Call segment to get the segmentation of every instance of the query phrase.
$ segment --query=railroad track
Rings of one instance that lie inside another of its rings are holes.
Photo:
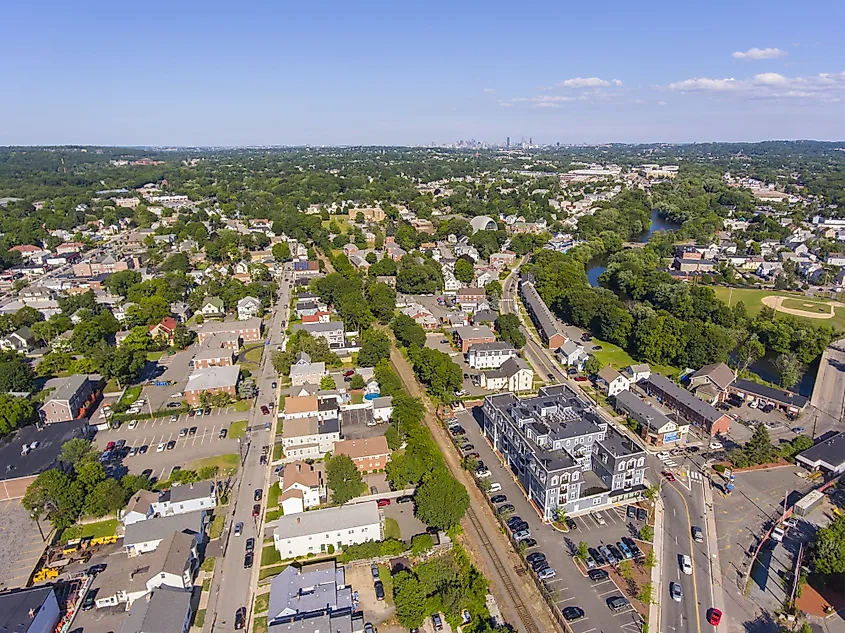
[[[512,570],[508,570],[502,562],[499,555],[486,533],[473,508],[469,506],[466,515],[478,535],[478,541],[484,549],[492,562],[495,570],[501,579],[503,587],[513,603],[516,612],[523,625],[523,629],[529,633],[541,633],[539,629],[511,579]]]

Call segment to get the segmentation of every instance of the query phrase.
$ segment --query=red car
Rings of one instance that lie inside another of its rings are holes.
[[[380,507],[385,507],[390,505],[392,500],[388,499],[379,499],[377,502],[377,506]]]
[[[707,619],[709,623],[714,626],[718,626],[721,620],[722,612],[717,609],[713,608],[709,611]]]
[[[260,514],[261,508],[260,504],[255,504],[253,507],[252,513],[252,517],[258,517]]]
[[[267,406],[266,405],[262,405],[261,408],[262,414],[267,415],[269,415],[269,410]]]
[[[669,482],[674,482],[676,479],[672,472],[668,471],[663,471],[662,474]]]
[[[114,449],[115,445],[115,441],[111,441],[107,443],[106,450],[110,450]]]
[[[583,382],[588,380],[588,378],[584,376],[576,376],[575,379],[578,382]]]

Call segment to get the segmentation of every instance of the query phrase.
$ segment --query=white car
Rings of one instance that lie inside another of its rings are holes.
[[[678,465],[677,464],[674,460],[668,459],[663,463],[668,467],[675,467]]]
[[[158,452],[162,452],[164,451],[166,447],[166,443],[162,442],[163,443],[159,443],[156,450]]]
[[[670,458],[670,454],[668,452],[662,451],[664,452],[658,452],[656,455],[659,460],[664,461]]]
[[[490,473],[489,469],[483,469],[485,470],[476,471],[476,477],[480,479],[487,478],[491,476],[491,471]]]
[[[556,572],[552,567],[547,567],[538,573],[538,577],[542,580],[552,579],[556,577]]]
[[[129,431],[137,427],[138,421],[134,419],[129,422],[128,427]]]
[[[772,540],[776,542],[782,542],[785,535],[784,529],[780,526],[774,528],[771,534]]]
[[[599,525],[603,526],[607,524],[604,518],[601,514],[597,513],[595,514],[594,515],[595,519]]]
[[[670,594],[673,600],[677,602],[681,602],[683,594],[680,583],[672,582],[670,585]]]
[[[750,402],[748,406],[753,409],[756,409],[758,406],[758,404],[756,400],[754,400]]]
[[[692,575],[692,562],[690,556],[686,555],[680,555],[680,564],[681,570],[684,574],[688,575]]]
[[[719,442],[714,442],[716,441],[709,443],[709,449],[712,450],[719,450],[723,448],[723,445]]]

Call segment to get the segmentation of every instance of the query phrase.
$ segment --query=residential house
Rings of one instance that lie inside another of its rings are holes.
[[[713,403],[723,401],[727,396],[728,388],[735,379],[735,375],[732,369],[724,363],[714,363],[701,368],[690,376],[688,389],[701,399]]]
[[[234,335],[239,339],[238,344],[243,343],[256,342],[261,340],[262,328],[262,320],[256,317],[243,321],[217,322],[207,322],[202,324],[197,330],[197,342],[202,345],[211,337],[222,334]]]
[[[237,306],[237,310],[238,320],[245,321],[259,316],[261,312],[261,303],[256,297],[248,296],[238,301]]]
[[[489,257],[490,264],[496,266],[497,268],[501,268],[512,265],[516,259],[516,253],[509,251],[504,251],[502,252],[492,253]]]
[[[191,592],[162,586],[154,589],[145,596],[133,602],[125,619],[120,623],[117,633],[185,633],[189,630],[193,614],[191,602]]]
[[[186,303],[179,301],[171,302],[170,308],[172,314],[178,323],[185,323],[189,320],[193,313],[190,307]]]
[[[328,452],[333,450],[335,442],[340,441],[340,426],[337,418],[321,420],[315,415],[306,417],[286,418],[283,427],[282,442],[286,459],[316,459],[321,458]]]
[[[14,351],[25,354],[32,351],[36,348],[36,339],[28,326],[23,326],[18,329],[7,336],[0,339],[0,349]]]
[[[62,615],[56,595],[56,588],[52,585],[42,585],[24,589],[5,589],[0,595],[0,630],[12,633],[53,633],[56,629]]]
[[[556,354],[561,363],[566,366],[580,368],[586,361],[588,354],[582,345],[568,338],[558,349]]]
[[[214,482],[204,481],[191,484],[186,484],[174,486],[160,494],[157,499],[152,505],[153,512],[159,516],[169,516],[200,511],[213,511],[217,500]]]
[[[93,399],[93,383],[86,374],[74,374],[64,379],[54,390],[39,410],[40,417],[46,424],[74,420],[83,413],[85,408]]]
[[[631,384],[635,384],[642,380],[647,379],[651,374],[651,370],[648,364],[634,364],[624,368],[624,373],[629,380]]]
[[[531,279],[526,277],[520,281],[519,289],[525,306],[541,338],[549,349],[556,349],[560,347],[566,342],[567,338],[562,332],[559,322],[537,292]]]
[[[621,392],[630,388],[630,382],[628,378],[621,374],[610,365],[606,365],[598,374],[599,382],[604,385],[605,394],[610,397],[614,396]]]
[[[233,347],[231,343],[233,339],[223,334],[219,334],[208,339],[199,348],[192,359],[191,364],[194,369],[207,369],[211,367],[225,367],[235,365],[235,355]]]
[[[290,396],[285,399],[284,416],[285,420],[310,417],[317,417],[319,413],[319,403],[316,395],[310,395],[306,396]]]
[[[168,316],[163,318],[160,322],[154,325],[149,327],[149,334],[154,340],[166,342],[169,346],[174,346],[174,339],[177,326],[177,321],[172,317]]]
[[[293,328],[296,331],[303,330],[308,332],[314,337],[320,337],[325,339],[329,345],[330,349],[337,349],[345,347],[345,335],[343,322],[337,321],[324,323],[295,324]]]
[[[327,497],[323,465],[319,463],[311,464],[297,460],[286,464],[283,469],[280,485],[281,490],[280,503],[286,517],[321,505]]]
[[[225,309],[223,300],[218,297],[213,296],[211,297],[207,297],[202,303],[198,312],[200,314],[205,318],[222,318],[225,314]]]
[[[502,364],[499,368],[482,372],[480,380],[480,386],[485,389],[492,390],[505,390],[516,393],[532,391],[533,386],[534,372],[526,362],[518,357],[511,357]]]
[[[384,396],[371,399],[373,419],[378,422],[387,422],[393,414],[393,396]]]
[[[660,374],[652,373],[648,378],[638,384],[650,395],[656,397],[661,404],[677,412],[684,418],[694,425],[702,428],[711,436],[729,431],[731,418],[717,410],[712,404],[705,402]]]
[[[456,341],[462,352],[466,354],[469,350],[471,346],[483,343],[492,343],[496,341],[495,335],[489,327],[485,326],[464,326],[455,329]]]
[[[673,420],[667,415],[630,391],[623,391],[616,396],[615,403],[616,409],[638,423],[640,435],[648,446],[661,447],[669,445],[683,446],[686,442],[689,426],[686,422]]]
[[[347,455],[352,461],[360,472],[365,473],[384,470],[390,458],[391,452],[383,435],[370,438],[345,440],[335,442],[333,455]]]
[[[121,511],[121,521],[124,526],[151,518],[154,514],[153,504],[158,502],[159,493],[145,490],[138,490],[130,499],[125,509]]]
[[[475,311],[479,303],[486,301],[486,292],[483,288],[473,287],[466,287],[458,290],[456,294],[456,301],[462,310],[467,311]]]
[[[327,311],[322,310],[314,313],[310,315],[304,315],[300,318],[303,324],[310,323],[329,323],[331,314]]]
[[[325,362],[319,362],[317,363],[296,363],[290,366],[290,377],[292,386],[300,386],[304,384],[312,384],[319,385],[321,381],[322,377],[326,375]]]
[[[220,393],[228,394],[230,398],[235,399],[237,392],[237,384],[240,377],[240,367],[236,366],[213,366],[206,369],[196,370],[188,377],[188,382],[185,388],[185,399],[190,406],[200,405],[200,399],[203,393],[214,395]]]
[[[369,502],[347,505],[280,517],[277,521],[274,531],[274,545],[283,559],[326,553],[330,544],[335,551],[341,550],[344,546],[382,540],[383,536],[381,517],[375,500]]]
[[[317,277],[321,275],[318,262],[319,261],[294,261],[294,273],[295,279],[309,279]]]
[[[125,526],[123,545],[124,549],[129,556],[134,556],[154,551],[164,542],[166,546],[170,544],[172,536],[176,534],[184,534],[190,536],[192,541],[198,544],[204,542],[206,512],[202,510],[197,511],[160,517],[153,516],[144,521],[138,521]]]

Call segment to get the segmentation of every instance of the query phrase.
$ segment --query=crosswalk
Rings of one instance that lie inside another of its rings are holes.
[[[703,474],[697,471],[693,471],[689,473],[689,477],[691,481],[703,481]]]

